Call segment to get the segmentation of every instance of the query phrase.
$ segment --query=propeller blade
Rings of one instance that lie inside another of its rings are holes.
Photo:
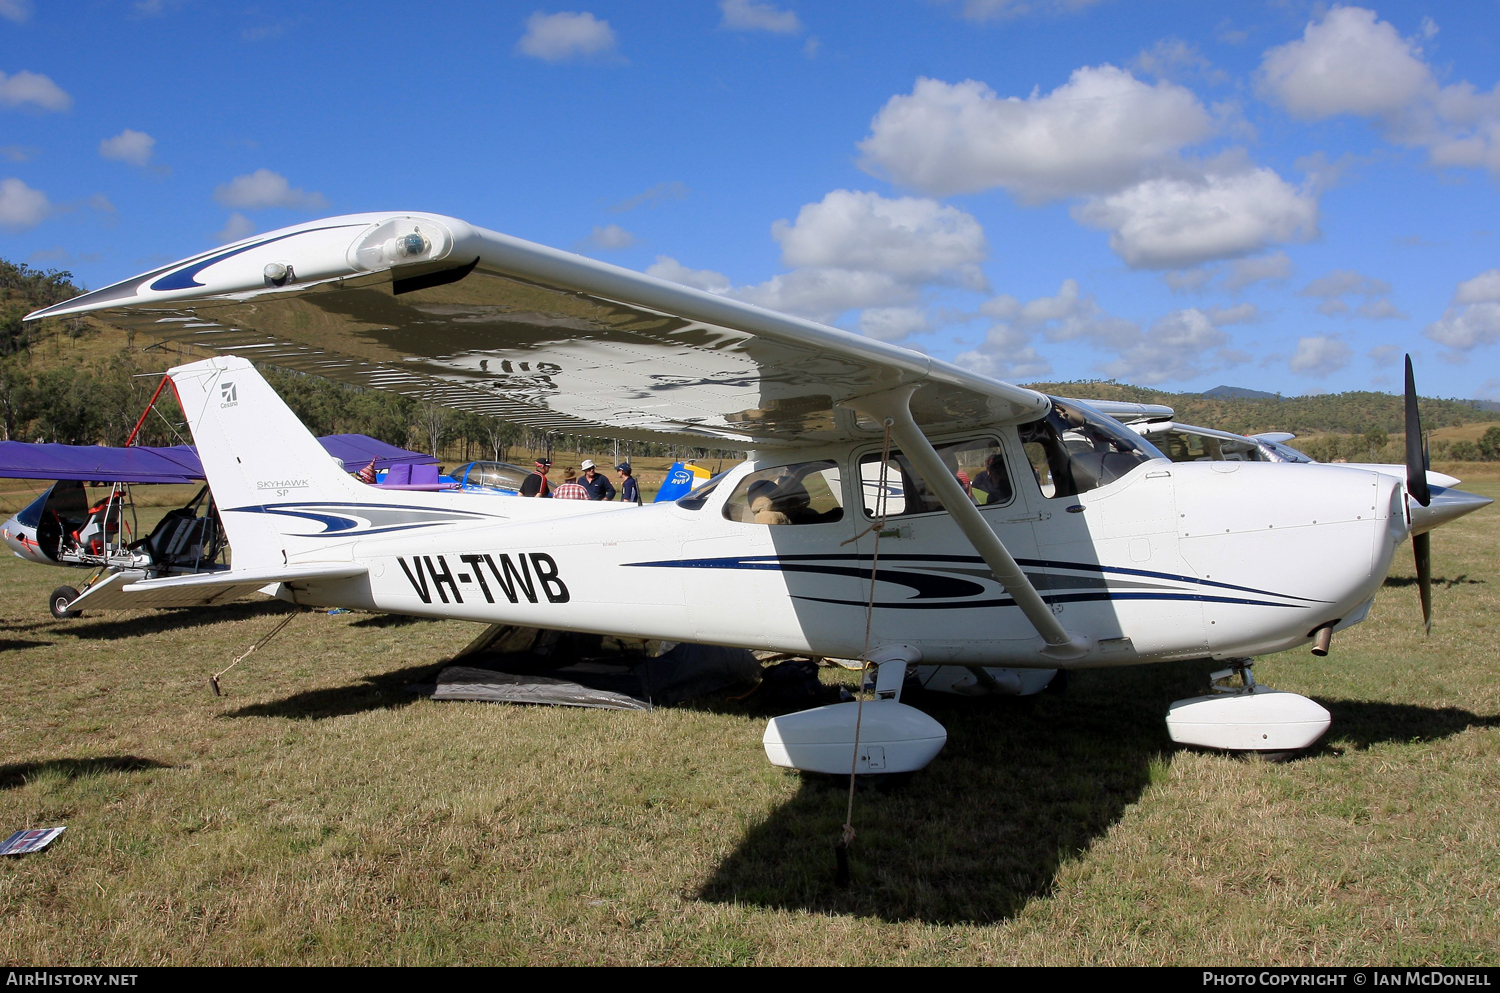
[[[1418,580],[1419,593],[1426,635],[1430,636],[1431,624],[1431,587],[1430,532],[1413,535],[1413,547]]]
[[[1427,479],[1427,464],[1411,360],[1407,354],[1405,364],[1405,440],[1408,495],[1423,507],[1430,505],[1431,497]]]

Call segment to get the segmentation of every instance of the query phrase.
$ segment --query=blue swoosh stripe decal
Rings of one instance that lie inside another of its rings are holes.
[[[205,285],[196,281],[196,275],[204,269],[221,261],[250,250],[285,239],[308,233],[343,228],[368,226],[363,224],[333,225],[319,228],[307,229],[258,241],[248,245],[215,255],[165,275],[151,284],[150,289],[160,291],[189,289]]]
[[[1303,609],[1311,609],[1308,605],[1280,603],[1191,593],[1102,592],[1050,595],[1043,597],[1049,603],[1066,603],[1113,600],[1150,600],[1189,601]],[[1015,601],[1008,597],[969,602],[941,603],[906,601],[876,602],[874,607],[889,609],[963,609],[1016,606]],[[792,594],[795,599],[865,608],[868,604],[864,601],[816,597]]]
[[[1309,603],[1327,603],[1327,601],[1175,574],[1140,569],[1035,559],[1017,559],[1017,564],[1023,567],[1056,569],[1168,580],[1224,590],[1303,601]],[[752,556],[628,563],[623,565],[639,567],[676,568],[781,569],[781,564],[807,560],[824,561],[868,561],[872,556],[856,553],[842,553],[827,555],[808,554]],[[976,564],[983,565],[983,559],[976,555],[966,555],[894,553],[880,555],[881,562],[891,561]]]

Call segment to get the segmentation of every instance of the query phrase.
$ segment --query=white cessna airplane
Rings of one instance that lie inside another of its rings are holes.
[[[1244,678],[1241,688],[1176,704],[1168,720],[1177,741],[1234,749],[1289,750],[1307,746],[1328,727],[1328,713],[1309,699],[1254,685],[1250,657],[1328,638],[1365,617],[1426,484],[1344,467],[1227,462],[1172,464],[1140,436],[1086,403],[1045,397],[900,348],[433,215],[372,212],[301,224],[222,247],[34,313],[32,318],[92,312],[113,323],[221,353],[170,371],[234,551],[231,571],[137,582],[128,588],[154,605],[199,603],[268,586],[300,603],[867,660],[875,670],[875,698],[778,717],[767,727],[765,747],[773,763],[821,772],[904,772],[926,765],[946,741],[941,725],[898,701],[908,667],[918,667],[931,689],[1018,693],[1037,684],[1031,672],[1201,658],[1223,660]],[[646,506],[377,490],[342,472],[251,365],[248,358],[563,432],[747,449],[748,460],[675,502]]]

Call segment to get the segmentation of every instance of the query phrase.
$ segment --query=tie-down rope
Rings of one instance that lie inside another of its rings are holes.
[[[881,534],[885,530],[888,505],[888,480],[893,419],[887,418],[883,421],[884,431],[877,496],[872,525],[841,544],[848,544],[873,531],[875,536],[873,546],[865,629],[860,680],[856,697],[857,710],[853,750],[847,797],[846,814],[840,841],[835,847],[837,860],[836,881],[840,886],[847,886],[849,879],[848,848],[857,835],[852,819],[858,765],[865,683],[870,666],[869,656]],[[862,495],[864,483],[862,475],[859,484]]]
[[[256,642],[245,652],[236,658],[224,669],[210,677],[209,682],[216,696],[220,696],[219,678],[259,648],[264,646],[295,618],[304,611],[299,607],[286,615],[272,630]]]

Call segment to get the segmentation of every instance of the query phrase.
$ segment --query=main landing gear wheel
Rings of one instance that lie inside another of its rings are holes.
[[[49,605],[52,616],[58,619],[69,619],[81,616],[81,611],[70,610],[69,605],[80,596],[76,589],[69,586],[62,586],[53,591],[49,599]]]

